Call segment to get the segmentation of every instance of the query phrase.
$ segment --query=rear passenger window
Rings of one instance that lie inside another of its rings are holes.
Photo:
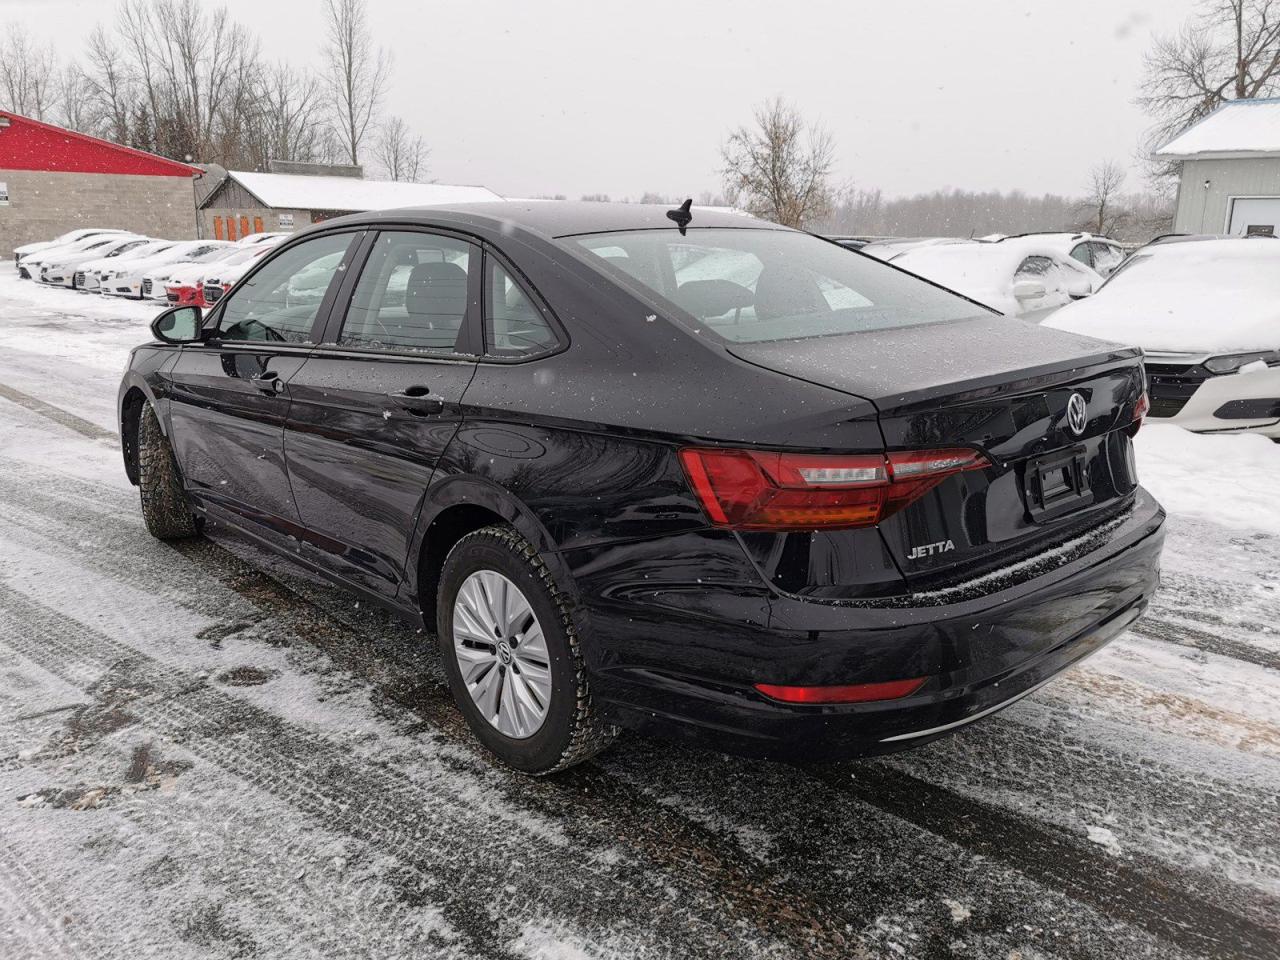
[[[485,332],[488,355],[513,357],[544,352],[555,348],[559,342],[556,333],[525,291],[501,264],[488,256],[485,304]]]
[[[468,307],[468,274],[475,249],[465,241],[441,235],[417,232],[384,232],[379,235],[358,282],[339,337],[339,344],[356,348],[441,353],[453,353],[464,323]]]

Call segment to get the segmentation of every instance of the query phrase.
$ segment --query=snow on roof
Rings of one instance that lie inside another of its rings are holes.
[[[1257,156],[1280,156],[1280,99],[1232,100],[1186,130],[1156,152],[1155,157],[1162,159],[1175,159]]]
[[[353,212],[454,203],[493,201],[502,199],[486,187],[368,180],[336,176],[319,176],[230,171],[227,177],[236,181],[268,207],[283,209],[300,209]],[[216,205],[216,199],[211,195],[204,205]]]

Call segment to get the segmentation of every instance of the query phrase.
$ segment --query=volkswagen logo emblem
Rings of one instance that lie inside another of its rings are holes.
[[[1066,419],[1068,427],[1074,435],[1081,436],[1085,431],[1087,424],[1087,412],[1086,401],[1080,393],[1073,393],[1068,400],[1066,412]]]

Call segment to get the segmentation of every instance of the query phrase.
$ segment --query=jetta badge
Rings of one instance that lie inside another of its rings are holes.
[[[1085,431],[1087,423],[1087,412],[1086,401],[1080,393],[1073,393],[1068,400],[1066,414],[1067,424],[1072,433],[1078,436],[1082,435]]]

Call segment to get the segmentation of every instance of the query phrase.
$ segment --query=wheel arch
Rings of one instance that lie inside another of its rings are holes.
[[[512,527],[533,546],[549,569],[561,591],[576,601],[577,595],[570,572],[559,555],[557,545],[546,528],[531,510],[516,497],[497,484],[477,477],[459,476],[450,478],[433,487],[424,498],[417,528],[411,546],[407,571],[412,578],[411,591],[428,629],[434,629],[436,614],[436,595],[440,574],[449,551],[465,535],[483,527],[495,524],[504,524]]]
[[[127,476],[131,484],[137,486],[139,482],[139,458],[138,439],[141,414],[147,403],[154,403],[154,397],[147,383],[142,377],[132,373],[127,375],[120,391],[118,414],[122,453]],[[162,432],[167,432],[162,418],[158,418]]]

